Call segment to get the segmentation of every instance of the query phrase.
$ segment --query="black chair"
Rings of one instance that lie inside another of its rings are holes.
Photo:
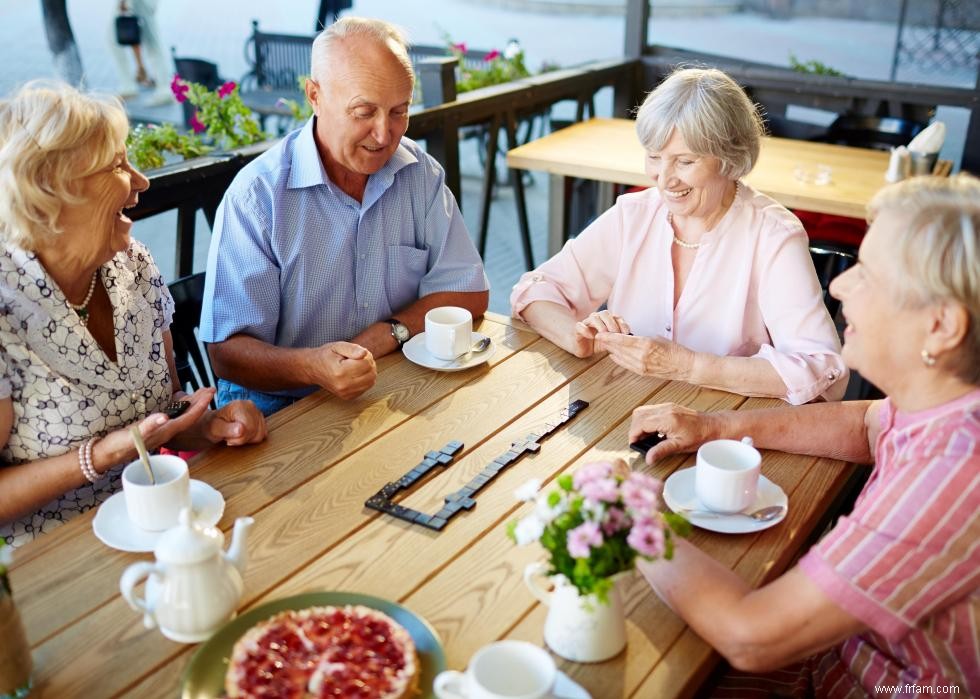
[[[896,146],[907,145],[912,138],[926,127],[923,123],[896,117],[881,117],[844,114],[838,117],[829,127],[826,135],[817,139],[825,142],[887,151]]]
[[[171,53],[177,74],[185,81],[200,83],[211,91],[216,89],[225,81],[219,76],[217,64],[202,59],[177,57],[175,47],[171,47]],[[196,109],[188,100],[181,104],[183,111],[184,125],[187,129],[191,127],[190,121]]]
[[[209,363],[197,339],[195,332],[199,325],[204,293],[205,273],[200,272],[179,279],[168,285],[175,304],[175,309],[171,330],[177,375],[181,386],[191,391],[212,385]]]
[[[811,241],[809,248],[810,253],[823,293],[824,302],[832,319],[836,320],[841,302],[831,296],[829,292],[830,285],[834,278],[857,262],[856,251],[850,247],[819,241]]]

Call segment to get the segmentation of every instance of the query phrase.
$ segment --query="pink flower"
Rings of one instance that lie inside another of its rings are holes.
[[[231,94],[238,85],[233,81],[227,81],[218,88],[218,94],[219,98],[223,98]]]
[[[627,538],[627,543],[640,554],[651,558],[659,556],[663,553],[665,539],[662,525],[657,521],[650,519],[644,519],[634,524]]]
[[[179,74],[174,74],[170,87],[178,103],[182,103],[186,101],[187,97],[187,93],[189,90],[189,85],[180,78]]]
[[[458,43],[452,44],[453,49],[461,53],[466,53],[467,49],[467,46],[465,42]]]
[[[629,517],[622,509],[615,507],[610,507],[606,513],[605,520],[602,524],[602,530],[607,537],[614,535],[617,532],[629,527],[632,523]]]
[[[659,494],[662,489],[662,483],[644,474],[633,473],[621,486],[622,498],[629,510],[639,517],[648,516],[659,509]]]
[[[567,535],[567,542],[566,542],[568,553],[575,558],[588,558],[590,554],[590,547],[600,547],[603,543],[603,538],[598,524],[594,522],[586,522],[581,525],[569,531]]]
[[[487,63],[488,62],[492,61],[498,58],[502,54],[498,50],[494,49],[487,54],[484,59]]]
[[[588,481],[582,484],[580,491],[587,501],[594,503],[598,503],[602,502],[613,503],[617,501],[619,497],[618,487],[616,481],[610,478],[602,478]]]
[[[194,133],[201,133],[207,130],[207,128],[198,118],[197,112],[196,111],[192,117],[191,116],[190,124]]]
[[[581,490],[582,486],[589,482],[600,479],[608,478],[612,472],[612,465],[608,462],[595,462],[584,466],[576,471],[573,477],[573,487],[577,490]]]

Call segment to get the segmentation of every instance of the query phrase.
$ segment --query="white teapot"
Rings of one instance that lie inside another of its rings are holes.
[[[123,596],[134,610],[143,612],[145,626],[150,629],[157,625],[166,637],[182,643],[196,643],[207,639],[235,614],[243,589],[243,575],[247,559],[246,546],[247,534],[254,521],[251,517],[236,518],[231,544],[227,552],[223,551],[224,535],[215,527],[203,528],[193,522],[189,507],[180,512],[179,524],[162,535],[154,550],[156,562],[139,562],[128,567],[121,576],[120,587]],[[146,578],[145,599],[137,596],[134,588]]]

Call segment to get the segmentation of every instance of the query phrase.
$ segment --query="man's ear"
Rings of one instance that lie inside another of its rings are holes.
[[[307,100],[316,112],[318,98],[320,91],[319,83],[311,78],[307,78],[305,82],[304,89]]]

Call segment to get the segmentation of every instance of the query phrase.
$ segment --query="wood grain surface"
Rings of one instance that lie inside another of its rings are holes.
[[[507,522],[523,513],[513,491],[533,476],[549,482],[595,458],[621,457],[646,470],[625,442],[631,409],[644,403],[674,401],[703,410],[761,407],[779,403],[635,376],[605,358],[577,359],[542,339],[517,322],[491,313],[478,328],[495,339],[497,351],[489,365],[457,373],[438,373],[416,366],[398,355],[380,360],[378,385],[355,401],[343,402],[321,391],[272,416],[268,442],[245,448],[215,448],[192,459],[192,476],[218,487],[227,501],[220,528],[229,532],[236,516],[254,516],[241,610],[278,598],[312,590],[350,590],[395,600],[428,620],[440,634],[449,666],[462,669],[478,647],[501,638],[520,638],[541,644],[545,610],[521,582],[524,566],[542,556],[538,547],[516,547],[504,536]],[[92,534],[90,512],[23,548],[11,577],[33,648],[38,697],[179,697],[181,675],[195,647],[172,643],[155,630],[148,630],[118,594],[118,580],[126,565],[152,556],[117,552],[102,545]],[[656,598],[639,575],[630,575],[619,583],[628,614],[628,648],[605,663],[582,665],[559,660],[562,669],[597,697],[690,696],[719,660],[715,654]],[[791,510],[782,524],[754,535],[725,536],[695,529],[691,540],[756,585],[773,578],[790,566],[852,468],[842,463],[770,452],[764,454],[763,473],[787,491]],[[444,495],[460,487],[513,442],[539,429],[575,398],[590,401],[590,406],[544,442],[540,452],[520,459],[479,493],[475,509],[460,514],[439,534],[363,507],[368,496],[415,465],[424,453],[456,438],[466,446],[448,469],[438,469],[404,498],[405,505],[428,511],[438,510]],[[679,455],[659,463],[651,472],[660,478],[692,463],[692,455]]]

